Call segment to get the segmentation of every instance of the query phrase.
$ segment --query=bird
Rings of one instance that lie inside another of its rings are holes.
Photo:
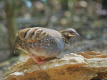
[[[41,27],[34,27],[32,28],[27,28],[19,30],[16,35],[16,41],[15,39],[14,49],[15,47],[14,52],[15,52],[19,49],[20,49],[27,53],[33,60],[33,61],[39,65],[39,67],[41,67],[40,64],[45,62],[47,62],[43,60],[45,56],[46,58],[49,57],[56,57],[62,53],[66,44],[68,44],[68,40],[69,41],[71,37],[75,36],[79,36],[79,34],[72,28],[67,28],[63,30],[59,31],[52,29]]]

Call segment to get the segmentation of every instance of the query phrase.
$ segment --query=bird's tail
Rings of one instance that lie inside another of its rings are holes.
[[[20,43],[20,38],[18,37],[16,37],[14,45],[14,55],[18,49],[19,41]]]

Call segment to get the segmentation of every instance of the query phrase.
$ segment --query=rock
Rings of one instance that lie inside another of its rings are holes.
[[[42,69],[41,71],[37,64],[34,63],[30,57],[27,61],[23,62],[19,62],[14,65],[10,68],[9,69],[4,75],[4,80],[93,80],[97,79],[95,80],[103,79],[107,78],[107,55],[96,52],[84,52],[75,54],[73,53],[67,54],[63,57],[59,59],[48,60],[50,61],[47,62],[40,65],[42,66],[41,69]]]

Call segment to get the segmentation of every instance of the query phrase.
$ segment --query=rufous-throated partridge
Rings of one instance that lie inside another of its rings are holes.
[[[33,28],[29,28],[23,29],[18,31],[16,35],[15,48],[15,52],[18,49],[20,49],[24,51],[30,55],[30,56],[39,66],[40,68],[40,64],[44,62],[41,58],[44,57],[55,57],[61,54],[64,48],[66,43],[68,43],[69,39],[74,36],[78,36],[79,35],[74,29],[70,28],[65,29],[61,31],[58,31],[51,29],[39,27],[35,27]],[[35,56],[37,57],[34,57]]]

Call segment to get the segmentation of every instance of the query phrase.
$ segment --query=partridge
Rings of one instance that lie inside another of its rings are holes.
[[[74,36],[79,36],[79,35],[74,29],[70,28],[65,29],[61,31],[60,32],[55,30],[46,28],[39,27],[35,27],[33,28],[29,28],[23,29],[18,31],[16,35],[15,48],[15,52],[18,49],[20,49],[24,51],[30,55],[30,56],[34,61],[34,62],[38,64],[40,68],[40,64],[44,62],[42,59],[42,57],[55,57],[61,54],[64,48],[66,43],[68,43],[69,39]],[[35,56],[37,57],[34,57]]]

